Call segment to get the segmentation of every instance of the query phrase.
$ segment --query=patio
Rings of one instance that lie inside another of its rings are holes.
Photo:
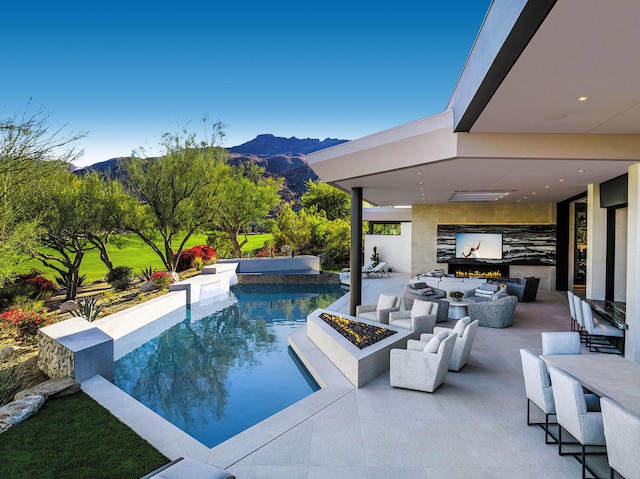
[[[527,348],[537,353],[541,352],[540,332],[568,330],[569,322],[565,295],[558,292],[542,292],[535,303],[518,303],[514,325],[506,329],[479,328],[469,364],[458,373],[449,373],[444,384],[433,394],[390,388],[388,372],[360,389],[354,389],[275,439],[233,464],[217,464],[226,467],[239,478],[383,478],[394,477],[417,478],[556,478],[579,477],[580,466],[574,458],[558,456],[556,447],[544,444],[542,429],[526,426],[526,404],[519,352],[519,348]],[[408,279],[407,275],[392,273],[391,278],[363,279],[363,303],[374,302],[380,292],[400,293]],[[332,309],[348,314],[348,299],[342,299]],[[215,464],[215,447],[209,458]]]
[[[309,340],[303,347],[320,379],[323,389],[212,449],[206,447],[164,420],[98,376],[82,383],[83,389],[139,434],[171,459],[181,456],[190,457],[227,469],[239,479],[298,478],[474,478],[556,478],[579,477],[580,465],[571,456],[558,457],[556,446],[545,445],[543,430],[526,426],[526,401],[519,349],[526,348],[541,354],[541,331],[567,331],[570,325],[566,293],[541,291],[536,302],[518,303],[513,326],[505,329],[479,327],[468,364],[459,372],[449,372],[444,384],[433,394],[390,388],[388,371],[357,390]],[[392,273],[390,278],[363,278],[363,303],[375,302],[381,292],[400,294],[409,279],[408,274]],[[348,315],[350,297],[346,295],[327,309]],[[303,329],[292,333],[306,338]],[[453,326],[453,320],[438,325]]]

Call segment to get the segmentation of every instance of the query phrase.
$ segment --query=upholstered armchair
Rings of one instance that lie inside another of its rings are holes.
[[[429,286],[422,282],[418,282],[409,285],[404,288],[402,299],[406,310],[410,310],[412,308],[414,300],[418,299],[426,301],[437,302],[439,306],[436,322],[444,322],[448,321],[448,316],[449,304],[446,300],[447,294],[445,290]]]
[[[528,277],[523,279],[522,283],[519,284],[510,282],[506,284],[508,293],[517,297],[519,302],[526,302],[535,301],[540,281],[540,278]]]
[[[413,303],[411,310],[399,311],[389,313],[389,325],[396,327],[410,330],[414,333],[416,338],[422,333],[432,333],[436,322],[439,305],[437,302],[425,301],[417,299]]]
[[[468,315],[472,321],[478,320],[480,326],[484,326],[496,328],[503,328],[511,326],[513,322],[513,316],[515,312],[518,301],[516,297],[511,295],[492,301],[472,302],[467,305]]]
[[[459,371],[468,361],[477,329],[479,324],[478,320],[472,321],[466,316],[457,321],[453,329],[439,327],[435,327],[432,334],[425,333],[420,335],[420,342],[425,344],[435,335],[443,331],[447,331],[450,334],[455,331],[457,337],[448,369],[452,371]]]
[[[401,303],[401,298],[392,295],[380,294],[377,304],[372,304],[360,305],[356,307],[356,316],[360,318],[378,322],[385,324],[389,324],[389,312],[399,311]]]
[[[450,335],[446,332],[440,332],[418,350],[408,349],[392,349],[390,353],[390,386],[429,392],[433,392],[444,382],[457,336],[454,332]],[[418,340],[413,343],[420,343]]]

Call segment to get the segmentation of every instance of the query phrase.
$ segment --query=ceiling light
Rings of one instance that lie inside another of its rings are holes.
[[[550,188],[549,185],[545,185],[545,189],[549,189]]]
[[[557,180],[560,182],[564,182],[566,180],[562,179]]]
[[[522,198],[526,200],[529,198],[526,196],[524,197]]]
[[[421,185],[424,183],[421,181],[418,183]]]
[[[532,195],[536,195],[536,192],[532,192]]]
[[[418,175],[421,175],[423,173],[421,172],[417,172]]]
[[[583,173],[587,170],[583,169],[580,169],[579,168],[578,173]]]
[[[469,191],[454,191],[454,192],[449,199],[449,202],[485,202],[496,201],[508,195],[512,192],[517,190],[473,190]]]
[[[585,101],[589,99],[589,97],[587,96],[582,96],[578,98],[578,101]]]

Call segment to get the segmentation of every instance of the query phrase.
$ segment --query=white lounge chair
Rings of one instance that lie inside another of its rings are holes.
[[[387,263],[385,262],[381,262],[376,265],[377,266],[365,270],[363,267],[362,273],[367,274],[365,275],[369,276],[373,274],[378,274],[382,276],[385,274],[390,277],[390,276],[387,270]]]
[[[370,304],[360,305],[356,307],[356,317],[378,322],[384,324],[389,324],[389,314],[395,311],[399,311],[401,303],[401,298],[392,295],[380,294],[377,304]]]

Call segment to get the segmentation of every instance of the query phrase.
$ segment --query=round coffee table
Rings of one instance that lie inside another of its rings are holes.
[[[458,301],[448,298],[445,300],[449,302],[449,306],[448,317],[451,319],[460,319],[468,314],[467,309],[467,305],[473,301],[463,299]]]

